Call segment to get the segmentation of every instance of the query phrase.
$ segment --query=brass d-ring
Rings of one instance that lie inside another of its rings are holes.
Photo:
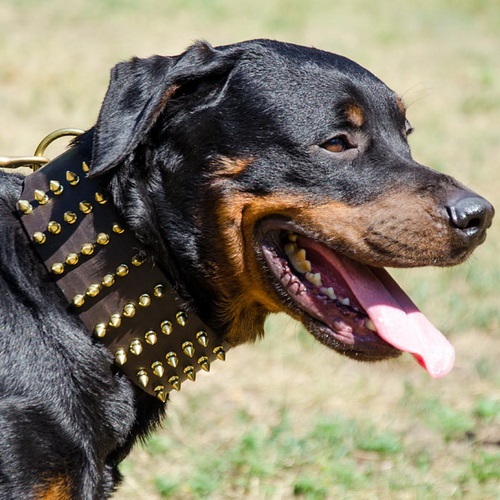
[[[50,144],[56,140],[63,137],[70,136],[78,136],[84,133],[84,131],[80,129],[74,128],[64,128],[53,131],[45,137],[44,137],[37,147],[34,154],[35,157],[43,157],[45,151]],[[33,169],[34,171],[44,166],[39,164],[34,164]]]
[[[69,136],[78,136],[85,132],[84,131],[76,128],[62,128],[64,129],[59,129],[49,134],[39,143],[33,156],[20,157],[4,156],[0,156],[0,168],[6,168],[29,167],[36,171],[50,161],[49,159],[43,156],[47,147],[54,141],[62,137]]]

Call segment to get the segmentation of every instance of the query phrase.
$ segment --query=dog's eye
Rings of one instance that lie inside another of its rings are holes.
[[[330,139],[323,144],[322,143],[322,147],[333,153],[340,153],[345,151],[350,148],[350,146],[346,138],[342,136],[338,136]]]

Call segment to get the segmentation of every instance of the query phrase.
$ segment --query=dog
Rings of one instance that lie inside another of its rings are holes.
[[[27,178],[2,172],[0,183],[1,240],[0,427],[0,496],[4,499],[107,499],[121,481],[117,466],[137,441],[153,430],[165,413],[167,394],[225,355],[228,348],[260,338],[267,314],[283,311],[302,323],[324,345],[356,360],[377,361],[408,352],[434,377],[445,375],[453,365],[454,350],[390,277],[383,267],[450,266],[463,262],[484,239],[494,214],[493,206],[459,182],[413,161],[407,139],[412,130],[402,100],[375,76],[351,60],[324,51],[268,40],[256,40],[215,48],[201,41],[176,57],[157,56],[120,63],[115,68],[95,126],[76,140],[67,153]]]

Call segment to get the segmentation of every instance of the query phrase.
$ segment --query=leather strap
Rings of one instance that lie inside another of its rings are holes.
[[[228,345],[220,342],[214,332],[195,315],[182,309],[182,301],[153,259],[124,225],[111,201],[105,198],[98,179],[88,178],[88,163],[74,147],[25,179],[21,200],[18,203],[18,214],[27,233],[49,273],[68,301],[69,312],[77,315],[92,334],[110,349],[118,366],[142,389],[164,402],[169,391],[173,389],[180,390],[181,384],[186,379],[194,380],[199,370],[209,371],[212,360],[219,359],[224,360]]]

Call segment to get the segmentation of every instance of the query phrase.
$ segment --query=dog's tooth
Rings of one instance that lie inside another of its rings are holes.
[[[348,298],[343,298],[345,299],[340,299],[340,301],[343,305],[348,306],[350,306],[350,299]]]
[[[306,258],[306,249],[298,249],[293,256],[290,257],[290,260],[295,270],[301,273],[311,272],[312,268],[311,263]]]
[[[375,332],[377,331],[375,326],[372,320],[370,319],[366,319],[365,322],[365,327],[370,330]]]
[[[306,274],[306,278],[309,282],[318,287],[322,287],[321,273],[315,273],[307,272]]]
[[[290,259],[294,256],[298,249],[297,245],[294,243],[288,243],[284,245],[284,248],[285,252]]]
[[[288,240],[292,242],[296,242],[298,237],[298,235],[296,233],[290,232],[288,234]]]
[[[318,291],[323,295],[328,297],[332,300],[335,300],[337,297],[335,293],[333,288],[331,287],[325,288],[327,287],[323,287]]]

